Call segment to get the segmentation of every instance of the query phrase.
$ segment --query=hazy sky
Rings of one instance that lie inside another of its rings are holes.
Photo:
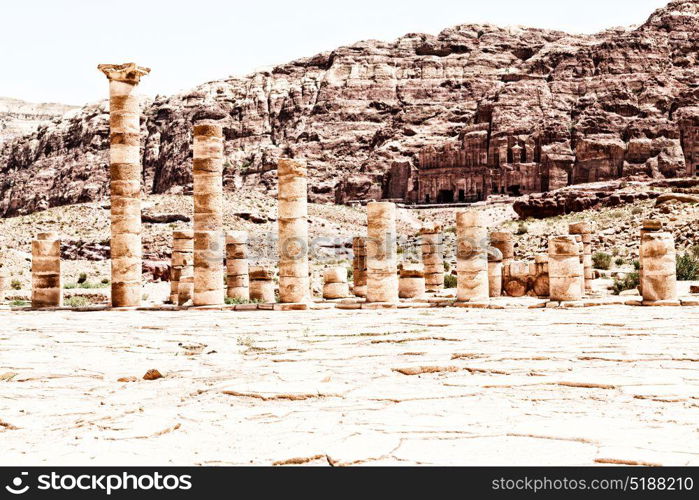
[[[592,34],[608,27],[643,23],[653,10],[666,4],[666,0],[463,0],[353,0],[338,2],[323,0],[216,1],[212,0],[179,1],[123,0],[20,0],[1,3],[2,27],[0,31],[0,95],[33,101],[81,104],[101,99],[107,96],[107,79],[95,69],[97,64],[133,61],[152,68],[151,74],[143,79],[140,90],[145,95],[171,94],[210,80],[248,73],[255,69],[314,54],[363,39],[392,40],[408,32],[437,33],[446,27],[457,24],[485,22],[501,25],[522,25]]]

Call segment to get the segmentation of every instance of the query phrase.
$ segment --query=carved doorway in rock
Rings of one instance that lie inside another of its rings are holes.
[[[439,190],[437,198],[437,203],[453,203],[454,199],[454,194],[453,190],[449,190],[444,189],[440,190]]]

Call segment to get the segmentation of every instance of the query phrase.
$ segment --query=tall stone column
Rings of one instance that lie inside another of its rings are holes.
[[[673,301],[677,299],[676,273],[676,253],[673,235],[668,232],[648,232],[642,236],[640,255],[643,263],[642,288],[642,294],[644,302],[667,301]]]
[[[584,285],[586,293],[591,292],[592,288],[593,269],[592,256],[592,245],[591,243],[592,237],[590,224],[586,222],[575,223],[569,224],[569,233],[572,235],[580,235],[582,240],[583,248]]]
[[[554,301],[571,301],[580,300],[582,296],[582,287],[583,276],[578,245],[574,236],[565,235],[551,237],[548,244],[549,262],[548,261],[550,299]]]
[[[192,301],[194,306],[205,306],[220,305],[224,303],[224,276],[223,263],[224,255],[223,232],[223,187],[222,183],[223,165],[223,135],[221,125],[211,121],[201,121],[194,125],[193,161],[194,233],[194,288]]]
[[[249,288],[248,247],[248,233],[244,231],[233,231],[226,234],[226,256],[227,278],[227,297],[232,299],[249,300]]]
[[[444,273],[442,227],[437,225],[427,227],[423,227],[419,232],[422,260],[424,269],[425,287],[427,291],[435,292],[444,288]]]
[[[662,222],[658,220],[652,219],[644,219],[642,222],[642,226],[640,232],[640,239],[641,245],[645,234],[661,231],[662,229]],[[642,295],[643,292],[643,282],[644,264],[642,255],[639,250],[639,290]]]
[[[367,302],[374,303],[395,303],[399,302],[398,291],[396,235],[396,207],[394,203],[386,202],[368,202],[367,207],[367,231],[368,235],[366,243],[367,257]]]
[[[151,69],[138,66],[132,63],[117,65],[102,64],[97,67],[108,77],[110,92],[110,179],[111,213],[111,303],[113,307],[135,307],[140,305],[142,297],[141,284],[142,264],[140,191],[141,193],[140,116],[139,100],[135,94],[136,87],[141,77],[149,73]]]
[[[32,308],[53,307],[62,306],[62,291],[60,249],[61,243],[56,233],[48,232],[46,233],[39,233],[36,240],[32,241]]]
[[[279,297],[281,303],[301,303],[310,301],[310,289],[308,251],[307,192],[307,174],[305,162],[289,159],[280,159],[278,163],[278,220],[279,242]]]
[[[487,223],[483,214],[477,211],[461,211],[456,213],[457,237],[457,301],[466,301],[487,300],[489,296],[488,273],[488,261],[487,257],[488,239]]]
[[[362,297],[366,297],[367,289],[367,271],[366,248],[366,237],[358,236],[353,238],[353,287],[352,291],[355,296]]]
[[[180,278],[193,275],[193,231],[173,231],[173,247],[171,261],[171,288],[170,301],[175,305],[179,304],[179,292]]]

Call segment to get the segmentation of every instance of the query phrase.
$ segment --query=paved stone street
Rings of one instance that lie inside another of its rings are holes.
[[[496,310],[449,308],[385,310],[256,311],[0,312],[0,461],[3,465],[152,464],[335,464],[589,465],[615,463],[634,464],[699,465],[699,307],[639,307],[609,306],[593,308]],[[154,367],[165,377],[148,381],[141,377]]]

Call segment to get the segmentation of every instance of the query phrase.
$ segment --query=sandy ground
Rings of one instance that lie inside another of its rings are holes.
[[[698,413],[699,405],[699,307],[639,307],[607,306],[594,308],[497,310],[445,308],[372,311],[336,310],[282,312],[264,311],[0,312],[0,461],[1,465],[157,464],[335,464],[589,465],[611,463],[699,465]],[[158,369],[165,377],[147,382],[141,377],[150,368]],[[133,382],[118,382],[120,377],[137,377]]]

